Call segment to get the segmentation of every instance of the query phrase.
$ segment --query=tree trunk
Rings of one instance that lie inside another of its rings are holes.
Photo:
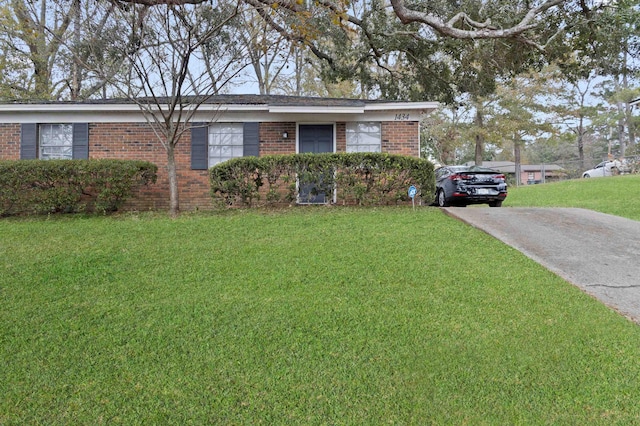
[[[579,120],[579,125],[577,131],[577,143],[580,165],[580,167],[583,171],[585,169],[584,152],[584,118],[581,116]]]
[[[632,108],[630,104],[626,102],[625,109],[625,116],[627,128],[628,140],[628,144],[630,148],[634,147],[636,142],[635,138],[636,134],[635,135],[636,130],[632,112]]]
[[[623,110],[624,121],[622,125],[626,125],[628,140],[628,147],[634,147],[635,143],[635,126],[632,112],[632,108],[629,102],[625,102]],[[623,72],[622,84],[625,91],[629,89],[628,75],[626,71],[626,68],[628,64],[628,47],[626,41],[624,44],[623,58],[625,66],[625,70]],[[622,156],[626,155],[623,151]]]
[[[301,96],[303,92],[302,84],[303,62],[303,54],[300,48],[296,46],[294,51],[295,59],[295,92],[296,96]]]
[[[482,166],[483,162],[484,146],[484,136],[483,132],[484,128],[483,106],[481,101],[476,101],[476,107],[475,124],[476,128],[475,143],[475,164],[478,166]]]
[[[521,182],[521,141],[517,139],[514,139],[514,150],[515,170],[516,186],[519,186]]]
[[[71,74],[72,73],[71,81],[70,96],[72,101],[78,100],[80,95],[80,86],[81,82],[80,71],[80,66],[78,58],[74,54],[73,58]],[[74,48],[78,49],[82,40],[81,27],[81,10],[79,4],[75,9],[75,13],[73,18],[74,24]]]
[[[171,217],[176,217],[179,212],[179,195],[178,186],[177,171],[175,159],[175,147],[173,144],[169,144],[167,148],[167,168],[169,185],[170,199],[170,206],[169,213]]]
[[[618,124],[618,137],[620,153],[620,157],[624,157],[626,154],[626,140],[625,136],[626,120],[624,108],[622,102],[618,101],[616,104],[618,111],[618,117],[619,115]]]

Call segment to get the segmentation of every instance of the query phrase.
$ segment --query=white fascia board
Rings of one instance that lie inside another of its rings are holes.
[[[146,122],[145,116],[139,106],[135,104],[0,104],[0,123],[39,123],[46,122],[55,123],[62,122],[66,123],[85,122],[105,123],[118,122]],[[204,104],[199,106],[195,116],[203,117],[207,121],[211,121],[215,117],[220,117],[226,114],[254,114],[261,113],[268,115],[268,105],[233,105]]]
[[[435,102],[390,102],[388,103],[381,103],[365,104],[361,106],[286,106],[279,105],[277,106],[269,106],[269,113],[305,114],[363,114],[369,112],[392,111],[430,111],[439,108],[439,103]]]
[[[140,108],[134,104],[58,104],[53,103],[49,104],[0,104],[0,114],[9,114],[13,113],[17,114],[32,113],[89,113],[93,112],[114,113],[112,112],[121,113],[125,112],[127,113],[140,111]]]
[[[284,121],[307,122],[330,121],[398,121],[397,114],[402,113],[402,120],[418,121],[420,114],[436,109],[440,104],[433,102],[408,102],[404,103],[382,103],[351,107],[340,106],[336,107],[326,106],[271,106],[264,104],[201,104],[192,121],[258,121],[271,122]],[[82,104],[49,103],[45,104],[0,104],[0,123],[14,123],[63,122],[67,123],[80,122],[146,122],[145,118],[139,106],[135,104]]]
[[[141,112],[141,107],[136,104],[58,104],[53,103],[49,104],[0,104],[0,113],[30,113],[34,112],[41,113],[53,112],[60,113],[85,113],[98,112],[111,113],[134,112]],[[235,105],[203,104],[198,107],[198,111],[268,111],[268,105]],[[184,110],[192,109],[192,107],[188,106]],[[156,105],[149,105],[151,109]]]
[[[434,110],[440,107],[440,104],[437,102],[395,102],[391,103],[383,103],[367,104],[365,107],[365,111],[414,111],[418,110],[429,111]]]
[[[402,102],[400,103],[381,103],[350,107],[342,106],[284,106],[240,104],[202,104],[197,109],[201,111],[267,111],[273,113],[321,113],[344,114],[361,114],[368,111],[427,110],[432,110],[440,107],[438,102]],[[140,111],[140,107],[135,104],[64,104],[49,103],[45,104],[0,104],[0,113],[13,112],[80,112],[131,112]]]
[[[363,106],[352,107],[338,106],[269,106],[268,110],[270,113],[291,114],[360,114],[364,113],[365,109]]]

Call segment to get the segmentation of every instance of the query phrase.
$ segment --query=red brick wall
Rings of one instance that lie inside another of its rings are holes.
[[[156,184],[142,189],[136,200],[130,202],[125,208],[138,210],[167,209],[169,205],[169,194],[166,166],[166,152],[155,135],[146,123],[91,123],[89,127],[89,156],[94,159],[105,158],[146,160],[158,164],[158,180]],[[190,132],[186,132],[176,148],[176,160],[178,172],[180,210],[208,209],[212,207],[209,189],[207,170],[191,170],[190,151]],[[382,152],[417,156],[419,144],[418,135],[418,122],[382,122]],[[259,132],[260,144],[260,155],[296,153],[296,122],[284,122],[282,123],[261,123]],[[0,159],[20,159],[20,124],[0,124]],[[346,150],[345,122],[336,123],[336,152],[342,152]],[[289,134],[286,139],[282,137],[285,131]]]
[[[16,160],[20,159],[20,134],[21,126],[18,124],[0,124],[0,160]]]
[[[382,152],[393,154],[407,155],[417,157],[419,154],[419,125],[417,122],[400,121],[396,122],[382,122]]]
[[[169,203],[169,193],[166,152],[153,132],[146,123],[96,123],[90,124],[89,145],[89,157],[95,159],[102,158],[133,159],[149,161],[158,165],[158,178],[157,183],[149,187],[142,188],[139,196],[125,207],[139,210],[158,209],[168,209]],[[208,209],[212,206],[211,199],[209,195],[208,175],[206,170],[191,170],[190,149],[190,132],[186,132],[176,147],[175,157],[178,173],[180,210]]]
[[[340,123],[336,123],[336,152],[346,152],[346,123],[342,122],[338,122]]]
[[[270,123],[260,123],[259,133],[260,145],[259,150],[260,156],[278,154],[291,154],[296,152],[296,122],[278,122]],[[288,133],[286,140],[283,136],[284,131]]]

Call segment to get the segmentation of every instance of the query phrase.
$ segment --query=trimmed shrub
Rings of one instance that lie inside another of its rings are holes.
[[[157,176],[157,165],[148,162],[124,160],[21,160],[19,161],[0,161],[0,216],[20,214],[37,214],[87,212],[94,211],[104,213],[116,211],[131,194],[136,187],[156,182]]]
[[[339,203],[365,205],[386,205],[410,200],[407,194],[408,187],[413,184],[418,190],[417,200],[428,203],[432,201],[435,184],[433,165],[429,161],[413,157],[380,153],[332,153],[312,154],[299,154],[236,158],[219,164],[210,169],[211,194],[215,204],[222,206],[247,206],[272,205],[299,202],[312,202],[315,196],[324,193],[329,200],[333,200],[335,195]]]

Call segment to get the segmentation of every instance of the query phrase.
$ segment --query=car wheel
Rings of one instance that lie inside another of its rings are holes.
[[[590,175],[586,173],[581,177],[586,178],[590,178]]]
[[[437,198],[437,202],[439,207],[448,207],[448,202],[447,204],[446,197],[444,191],[442,189],[438,191]]]
[[[502,205],[502,201],[500,200],[495,201],[489,202],[489,206],[492,207],[501,207]]]

